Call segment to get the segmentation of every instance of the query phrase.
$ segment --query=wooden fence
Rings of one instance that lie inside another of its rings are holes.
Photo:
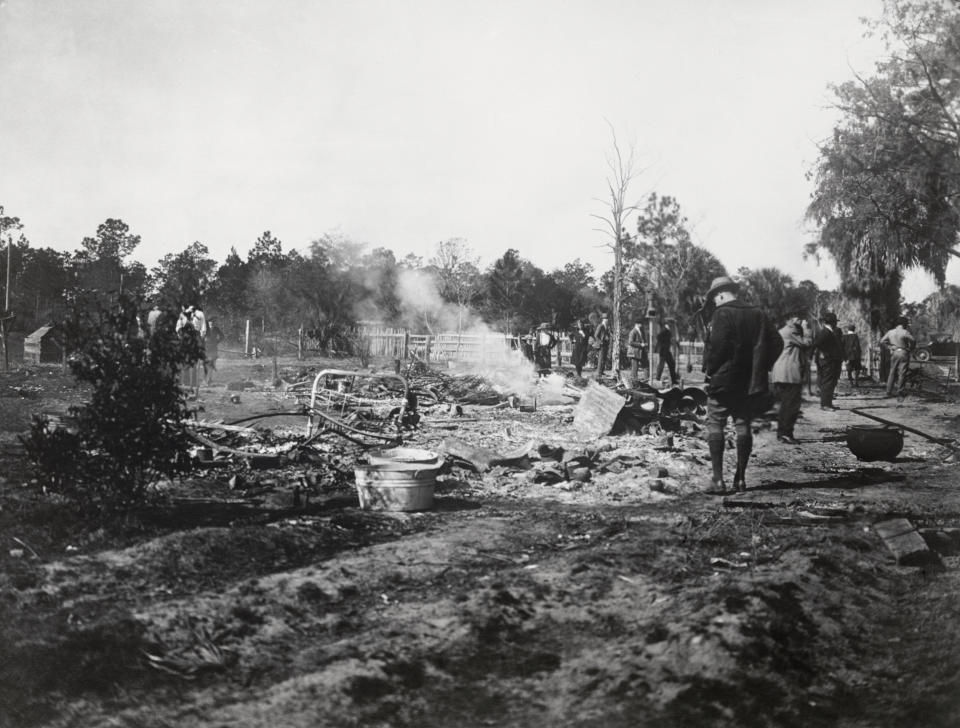
[[[467,361],[477,363],[502,361],[510,356],[518,347],[516,338],[503,334],[472,334],[442,333],[431,335],[410,334],[403,331],[382,331],[360,330],[361,334],[371,357],[401,359],[417,358],[426,362]]]
[[[516,355],[521,349],[519,337],[496,333],[480,334],[455,333],[447,332],[429,335],[411,334],[403,329],[391,329],[364,327],[357,330],[365,342],[371,357],[405,360],[414,357],[426,362],[459,361],[477,363],[495,363]],[[694,370],[699,371],[702,363],[703,343],[699,342],[679,342],[674,348],[678,368],[685,367],[689,361]],[[570,365],[573,346],[568,336],[562,335],[554,352],[554,360],[561,366]]]

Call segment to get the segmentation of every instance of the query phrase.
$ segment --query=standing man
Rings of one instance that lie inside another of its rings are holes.
[[[657,336],[656,344],[658,355],[658,364],[656,377],[657,381],[661,381],[664,366],[667,365],[670,376],[672,385],[678,384],[679,380],[677,375],[675,358],[672,349],[672,332],[668,325],[664,324]]]
[[[642,328],[643,318],[638,314],[635,319],[635,323],[628,334],[627,345],[627,356],[631,363],[631,386],[636,386],[638,379],[639,368],[643,355],[643,351],[646,345]]]
[[[205,359],[203,364],[205,381],[208,387],[212,382],[212,375],[216,368],[216,364],[219,354],[219,344],[223,338],[223,334],[212,318],[207,321],[207,334],[204,340],[205,352]]]
[[[834,392],[840,376],[844,355],[843,341],[837,326],[837,317],[833,312],[827,311],[821,317],[822,327],[815,337],[814,345],[817,350],[817,358],[818,378],[820,389],[820,406],[822,410],[837,410],[833,403]]]
[[[182,308],[174,329],[182,338],[186,336],[194,336],[198,337],[201,348],[204,349],[204,341],[207,331],[205,316],[199,306],[190,305]],[[199,391],[199,372],[200,360],[190,365],[185,366],[181,375],[181,383],[190,388],[196,387]]]
[[[556,344],[557,340],[551,329],[550,323],[543,323],[537,328],[536,337],[534,343],[534,362],[540,376],[544,376],[549,374],[551,370],[552,350]]]
[[[572,346],[571,361],[578,377],[582,377],[582,370],[588,359],[589,345],[589,340],[590,336],[583,320],[578,320],[576,326],[571,335],[571,342]]]
[[[159,304],[155,302],[151,309],[148,313],[146,318],[147,330],[148,335],[152,335],[156,331],[162,316],[162,311],[159,306]]]
[[[886,392],[886,397],[894,397],[893,390],[896,382],[898,400],[902,399],[906,377],[909,369],[910,352],[915,348],[916,340],[907,328],[909,321],[906,317],[899,317],[897,326],[884,334],[880,340],[880,344],[889,348],[890,354],[890,361]]]
[[[853,325],[849,325],[847,332],[843,337],[844,353],[846,363],[848,382],[852,382],[855,388],[859,386],[859,372],[861,369],[861,358],[862,354],[860,340]]]
[[[707,436],[713,471],[710,492],[724,495],[726,487],[723,477],[724,431],[728,417],[732,418],[735,426],[737,461],[733,484],[734,491],[746,491],[745,472],[752,449],[751,420],[771,406],[768,372],[782,350],[782,339],[759,308],[738,300],[739,285],[726,275],[713,279],[706,298],[716,306],[710,321],[710,338],[704,361],[703,370],[708,379]]]
[[[789,313],[786,323],[778,332],[783,342],[783,350],[773,366],[770,378],[779,401],[777,435],[779,441],[788,444],[798,444],[794,437],[794,426],[800,412],[802,399],[803,373],[806,365],[807,351],[813,343],[813,335],[802,311]]]
[[[611,338],[608,321],[608,317],[605,313],[601,318],[601,322],[597,326],[594,333],[595,343],[597,350],[598,357],[597,370],[597,381],[601,380],[604,372],[609,362]]]

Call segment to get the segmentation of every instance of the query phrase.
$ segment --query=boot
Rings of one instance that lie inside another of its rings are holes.
[[[723,494],[727,491],[723,477],[723,456],[725,445],[724,439],[719,440],[709,440],[708,442],[711,460],[713,475],[712,473],[710,492],[718,494]]]
[[[738,437],[736,441],[737,457],[737,465],[733,485],[734,492],[742,492],[746,491],[745,478],[745,472],[752,449],[752,435]]]

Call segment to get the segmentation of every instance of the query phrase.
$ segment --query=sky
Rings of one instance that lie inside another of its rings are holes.
[[[828,289],[838,281],[831,265],[804,261],[801,250],[816,234],[804,219],[818,140],[828,135],[836,118],[828,86],[870,71],[882,48],[864,37],[860,17],[879,17],[882,0],[474,0],[200,0],[0,0],[0,205],[21,219],[32,244],[71,252],[108,217],[120,217],[143,242],[133,256],[147,265],[198,240],[221,262],[233,245],[243,256],[265,229],[299,251],[327,232],[428,259],[439,241],[463,237],[486,266],[511,247],[548,272],[580,257],[601,272],[612,267],[612,255],[593,215],[604,215],[612,132],[622,149],[635,149],[639,171],[628,196],[638,202],[652,192],[675,197],[690,221],[695,241],[715,254],[729,270],[772,266]],[[913,301],[934,290],[925,276],[909,276],[903,294]],[[960,267],[950,266],[948,279],[960,284]]]

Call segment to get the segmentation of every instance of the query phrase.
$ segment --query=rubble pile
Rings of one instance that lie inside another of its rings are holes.
[[[225,424],[196,422],[192,429],[198,447],[191,452],[198,468],[214,470],[238,497],[262,497],[265,489],[273,489],[272,500],[301,507],[321,497],[352,491],[356,468],[367,467],[370,451],[402,445],[438,452],[437,472],[439,488],[470,486],[471,482],[502,489],[506,495],[525,497],[543,495],[542,489],[579,490],[590,485],[600,497],[618,499],[680,493],[677,483],[702,464],[700,434],[707,394],[697,387],[658,389],[641,382],[629,388],[622,383],[614,387],[555,374],[539,377],[526,369],[509,387],[476,372],[454,373],[422,365],[407,379],[391,371],[285,370],[273,390],[293,406]],[[240,425],[279,415],[301,418],[297,427],[270,429]],[[502,381],[507,376],[499,370],[491,375]]]

